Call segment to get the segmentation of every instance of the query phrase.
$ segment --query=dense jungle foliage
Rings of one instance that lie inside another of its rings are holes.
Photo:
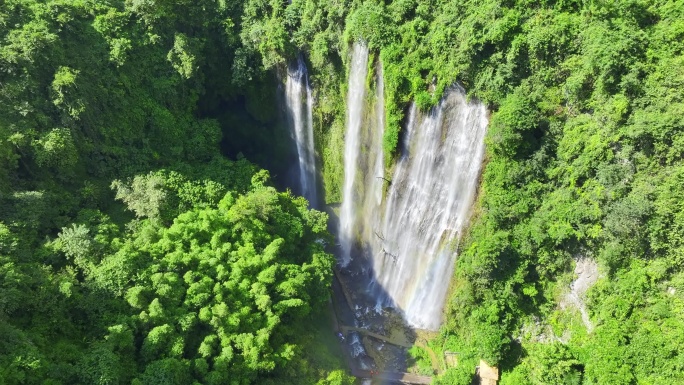
[[[471,227],[461,248],[444,328],[433,347],[459,352],[459,367],[448,370],[438,383],[468,384],[479,357],[501,367],[503,384],[627,384],[684,383],[684,204],[684,50],[684,2],[673,0],[516,1],[378,0],[352,1],[306,0],[290,2],[250,0],[243,33],[261,54],[264,67],[278,66],[298,50],[306,51],[318,91],[318,117],[328,202],[339,201],[341,142],[343,138],[345,69],[350,41],[364,40],[384,69],[387,125],[384,150],[395,151],[407,105],[413,101],[426,110],[438,100],[448,85],[458,82],[492,109],[481,189]],[[570,289],[575,261],[588,258],[599,265],[600,279],[587,295],[589,326],[583,323],[577,311],[559,306]]]
[[[326,238],[324,215],[307,209],[304,201],[273,189],[266,174],[246,159],[281,177],[289,140],[278,122],[275,74],[303,51],[316,89],[316,131],[327,203],[339,202],[344,125],[345,66],[350,42],[361,38],[384,67],[387,130],[384,138],[390,167],[410,101],[427,110],[456,81],[492,109],[487,141],[487,160],[471,227],[461,246],[445,322],[433,349],[459,352],[459,364],[436,381],[445,384],[467,384],[480,357],[502,369],[502,384],[684,384],[684,98],[684,3],[677,0],[510,1],[384,0],[194,0],[4,0],[0,10],[0,383],[236,383],[350,383],[337,362],[312,327],[327,296],[332,259],[316,240]],[[559,306],[573,278],[574,262],[582,257],[597,261],[602,276],[588,294],[587,306],[592,327],[587,329],[577,311]]]
[[[241,43],[240,31],[243,9],[241,2],[189,1],[148,1],[8,0],[0,2],[0,305],[0,384],[350,384],[352,379],[345,373],[326,317],[333,257],[322,249],[328,239],[326,214],[308,209],[306,200],[275,190],[268,174],[243,157],[276,171],[289,147],[287,132],[277,124],[276,77],[256,63],[257,54]]]

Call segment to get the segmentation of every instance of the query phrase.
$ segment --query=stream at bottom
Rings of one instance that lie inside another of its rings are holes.
[[[407,372],[409,357],[407,350],[416,340],[416,333],[404,320],[401,314],[392,307],[383,305],[374,295],[378,290],[371,287],[373,282],[372,267],[361,258],[356,258],[346,266],[337,265],[332,287],[334,308],[339,326],[339,332],[343,335],[342,344],[353,372]],[[381,384],[394,384],[395,382],[385,381]]]

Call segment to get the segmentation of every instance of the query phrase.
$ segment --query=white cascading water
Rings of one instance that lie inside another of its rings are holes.
[[[307,199],[312,207],[317,206],[316,176],[315,153],[313,130],[313,98],[308,78],[308,72],[303,59],[299,57],[296,66],[288,66],[288,70],[285,91],[285,100],[291,126],[294,136],[298,156],[300,193]]]
[[[376,76],[376,81],[374,117],[367,120],[362,135],[364,145],[360,163],[366,166],[363,181],[363,186],[359,186],[357,190],[361,191],[361,201],[363,205],[362,216],[357,223],[362,243],[366,251],[373,251],[372,245],[384,239],[381,226],[383,211],[384,194],[388,181],[385,175],[383,143],[385,124],[384,86],[382,65],[379,61]],[[379,293],[372,288],[378,284],[374,279],[370,284],[370,291],[379,298],[387,298],[383,293]],[[375,311],[381,312],[385,300],[381,300],[376,302]]]
[[[347,109],[344,160],[344,180],[342,202],[340,213],[340,221],[339,238],[342,251],[341,257],[343,265],[347,265],[351,259],[351,253],[355,236],[354,228],[355,224],[355,201],[357,197],[354,189],[359,157],[360,135],[363,118],[363,110],[365,95],[365,82],[367,74],[368,60],[368,48],[363,44],[358,42],[353,45],[349,78],[349,87],[347,97]]]
[[[352,357],[356,358],[363,354],[365,354],[365,350],[361,341],[359,337],[359,334],[355,332],[351,333],[350,334],[350,339],[351,353]]]
[[[455,262],[455,244],[468,220],[470,208],[474,200],[484,153],[484,137],[487,125],[487,112],[484,104],[467,101],[462,88],[452,88],[435,108],[425,115],[412,108],[402,146],[402,154],[396,166],[386,200],[383,218],[380,224],[382,239],[378,237],[371,243],[376,281],[395,305],[402,309],[407,320],[414,327],[435,330],[441,324],[442,310]]]
[[[356,244],[365,251],[373,266],[373,276],[370,290],[377,300],[376,309],[391,305],[401,309],[408,323],[416,328],[437,330],[441,322],[442,311],[453,270],[456,255],[455,248],[475,197],[480,169],[484,154],[484,139],[487,123],[487,111],[481,103],[467,102],[463,89],[456,87],[449,90],[439,104],[426,114],[421,112],[414,106],[410,109],[401,146],[401,153],[391,178],[384,175],[382,140],[384,128],[384,108],[382,94],[382,71],[380,67],[377,83],[376,118],[367,120],[363,129],[347,132],[345,154],[352,154],[356,162],[349,162],[345,157],[345,167],[354,167],[352,176],[357,173],[355,168],[360,164],[362,177],[356,177],[356,185],[346,186],[350,195],[362,207],[345,223],[353,224],[356,231],[350,234],[350,245]]]

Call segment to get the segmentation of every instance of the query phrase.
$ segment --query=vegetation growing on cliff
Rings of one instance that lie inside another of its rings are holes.
[[[325,214],[307,209],[307,201],[274,189],[268,173],[244,159],[244,155],[277,173],[289,150],[286,131],[278,123],[274,76],[255,63],[256,54],[239,36],[244,10],[240,2],[188,1],[133,1],[9,0],[0,2],[0,320],[0,384],[253,384],[350,384],[336,353],[318,330],[327,330],[326,310],[333,259],[321,246],[328,238]]]
[[[453,293],[439,345],[461,353],[460,366],[447,372],[441,383],[467,383],[479,357],[504,369],[503,383],[627,384],[684,382],[684,273],[681,268],[684,245],[684,138],[684,6],[681,1],[429,1],[411,0],[175,1],[5,0],[0,6],[0,358],[0,379],[7,383],[208,383],[229,380],[239,383],[348,383],[337,364],[302,326],[325,296],[331,260],[314,241],[325,236],[320,213],[307,211],[304,202],[269,188],[268,178],[243,156],[283,177],[288,138],[277,122],[274,73],[303,50],[317,91],[317,144],[323,159],[328,202],[336,202],[343,135],[345,62],[349,42],[363,38],[385,67],[386,153],[395,151],[408,102],[429,108],[456,80],[493,110],[487,139],[488,151],[476,213],[460,252]],[[592,332],[557,305],[578,256],[597,260],[604,275],[588,295]],[[527,325],[549,325],[543,336],[526,335]]]
[[[473,95],[489,105],[493,112],[487,140],[488,150],[476,215],[461,250],[456,270],[456,284],[439,345],[461,353],[461,367],[448,372],[441,383],[466,383],[479,357],[504,368],[504,383],[560,383],[609,384],[682,382],[684,330],[682,271],[682,156],[684,61],[684,5],[677,1],[482,1],[351,1],[346,9],[339,2],[300,0],[285,8],[282,21],[276,11],[270,22],[283,24],[282,34],[294,36],[288,44],[308,52],[315,78],[327,85],[330,68],[336,68],[341,83],[345,73],[336,66],[351,41],[361,38],[383,60],[387,105],[385,151],[395,150],[406,105],[412,100],[424,109],[434,104],[451,83],[458,81]],[[580,316],[557,306],[572,279],[573,261],[581,257],[598,261],[603,276],[589,293],[588,310],[594,329],[590,332],[577,322]],[[540,336],[525,335],[528,326],[538,324],[550,327]],[[328,119],[343,119],[336,109],[327,109]],[[542,343],[544,339],[561,339],[563,343]],[[267,54],[288,56],[287,49]],[[344,29],[343,41],[337,33]]]

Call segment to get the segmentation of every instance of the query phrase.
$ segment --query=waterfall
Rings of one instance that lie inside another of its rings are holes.
[[[372,276],[368,290],[376,302],[375,309],[391,306],[400,309],[408,323],[417,328],[436,330],[441,323],[442,311],[453,270],[456,255],[455,246],[468,219],[470,208],[474,200],[484,151],[484,136],[487,124],[487,111],[481,103],[467,102],[463,88],[455,87],[448,90],[439,104],[427,113],[420,112],[415,105],[410,107],[401,144],[400,154],[390,179],[384,175],[382,140],[384,125],[384,108],[382,70],[379,66],[376,85],[375,117],[363,120],[363,127],[349,125],[345,145],[345,199],[342,212],[344,236],[349,243],[343,251],[349,254],[362,255],[372,264]],[[362,83],[355,84],[350,79],[349,121],[361,125],[360,101],[351,97],[362,99],[363,93],[356,86],[363,87]],[[352,63],[352,75],[356,67],[360,78],[366,78],[365,71],[357,68],[367,60],[363,57]],[[347,203],[348,213],[343,212]]]
[[[360,136],[363,117],[363,110],[365,95],[365,85],[368,63],[368,49],[363,43],[354,43],[352,51],[347,100],[347,109],[344,160],[344,180],[342,202],[340,213],[340,221],[339,238],[342,251],[342,264],[347,265],[351,259],[351,253],[355,236],[354,230],[355,222],[355,201],[357,197],[354,190],[360,147]]]
[[[285,94],[285,99],[290,125],[295,140],[298,157],[299,175],[299,193],[307,199],[313,208],[317,205],[315,152],[313,132],[313,99],[306,66],[301,55],[297,61],[296,66],[292,65],[288,66]]]
[[[362,133],[362,141],[365,145],[363,151],[366,155],[361,157],[361,163],[368,166],[362,184],[358,189],[362,191],[363,212],[363,219],[357,224],[362,233],[362,239],[366,241],[378,241],[384,238],[381,227],[382,215],[381,207],[383,203],[385,186],[388,182],[385,176],[383,142],[385,113],[384,98],[384,85],[382,64],[378,62],[378,67],[376,75],[375,106],[374,110],[375,116],[366,124]]]
[[[437,329],[441,322],[442,310],[452,273],[455,259],[454,243],[459,239],[475,197],[480,169],[484,154],[484,139],[487,123],[487,113],[483,104],[467,102],[463,88],[450,89],[439,104],[425,115],[419,113],[414,105],[410,113],[402,147],[402,152],[395,169],[390,188],[387,195],[382,223],[383,238],[371,242],[374,269],[377,282],[386,294],[384,301],[390,300],[403,310],[408,323],[418,328]]]

